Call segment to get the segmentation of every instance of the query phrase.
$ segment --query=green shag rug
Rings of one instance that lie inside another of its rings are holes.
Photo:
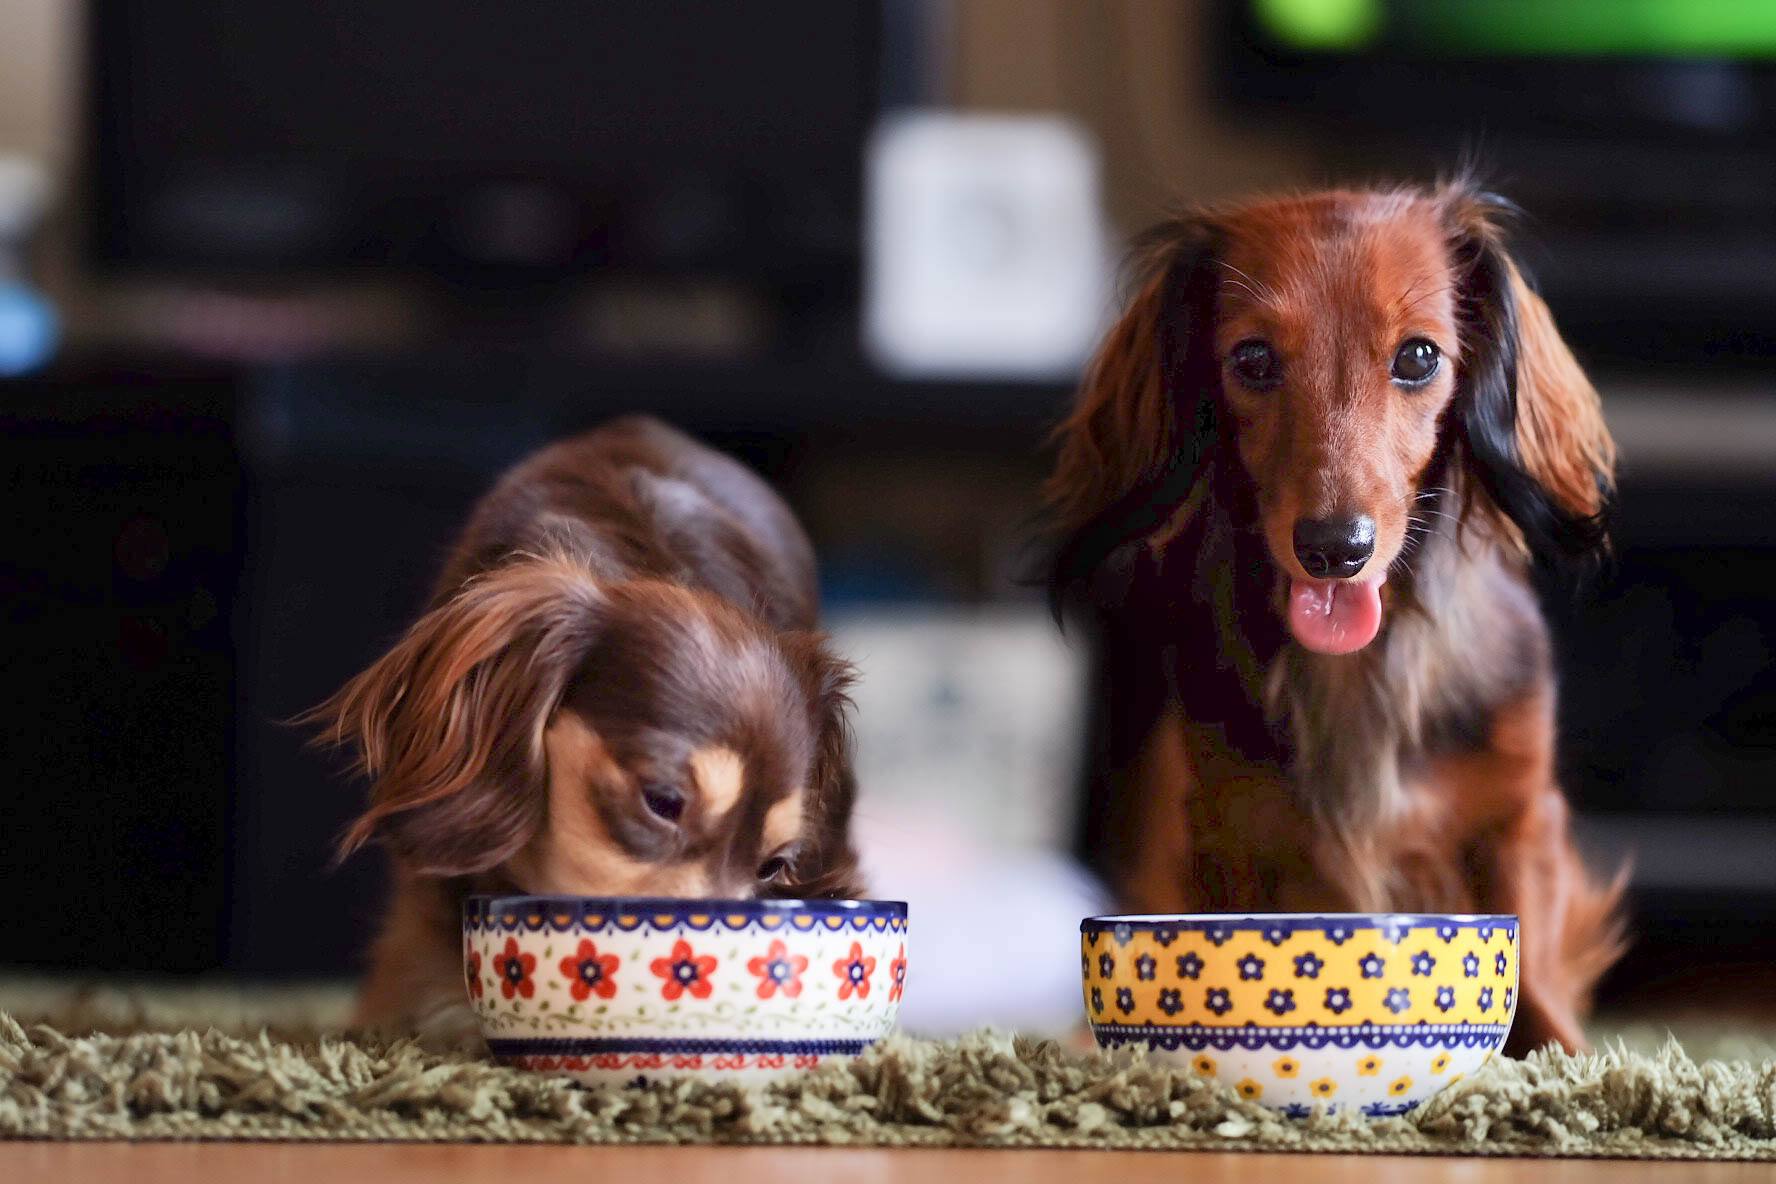
[[[1719,1034],[1691,1041],[1694,1057],[1671,1035],[1640,1029],[1621,1032],[1597,1055],[1495,1062],[1406,1118],[1369,1120],[1349,1115],[1286,1120],[1182,1071],[1136,1057],[1078,1053],[1053,1042],[984,1032],[949,1042],[894,1037],[851,1064],[833,1065],[752,1096],[735,1087],[659,1083],[643,1089],[585,1089],[563,1079],[510,1070],[468,1056],[427,1053],[410,1042],[376,1043],[334,1034],[343,998],[338,992],[242,995],[238,992],[69,992],[0,987],[0,1139],[399,1140],[560,1143],[718,1143],[1285,1151],[1776,1160],[1776,1051],[1767,1042]],[[1729,1060],[1703,1055],[1709,1042]]]

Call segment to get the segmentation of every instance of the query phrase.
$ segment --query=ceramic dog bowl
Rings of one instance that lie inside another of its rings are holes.
[[[464,904],[464,959],[468,993],[490,1050],[502,1063],[571,1075],[589,1083],[626,1083],[665,1076],[757,1083],[859,1053],[891,1030],[906,981],[907,909],[903,903],[879,901],[707,900],[606,899],[558,896],[471,896]]]
[[[1502,1048],[1515,1010],[1518,981],[1518,919],[1514,916],[1406,915],[1198,915],[1102,916],[1082,922],[1082,966],[1087,1017],[1101,1047],[1140,1046],[1225,1082],[1243,1096],[1293,1115],[1356,1108],[1373,1117],[1405,1113],[1490,1060]]]

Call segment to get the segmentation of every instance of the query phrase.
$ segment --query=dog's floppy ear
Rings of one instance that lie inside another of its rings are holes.
[[[1615,448],[1604,421],[1599,396],[1560,336],[1545,302],[1531,289],[1505,248],[1500,220],[1511,210],[1508,203],[1465,186],[1445,194],[1455,261],[1463,277],[1464,339],[1454,424],[1464,462],[1493,508],[1510,523],[1534,558],[1555,566],[1600,558],[1607,547],[1607,527],[1614,487]]]
[[[857,881],[857,856],[851,840],[850,825],[856,796],[849,689],[855,684],[856,672],[852,664],[834,654],[825,635],[796,630],[782,635],[783,644],[802,681],[816,742],[807,794],[812,823],[809,832],[811,846],[797,861],[796,874],[786,888],[796,894],[814,896],[854,896],[862,894]]]
[[[1122,544],[1153,533],[1193,488],[1216,430],[1215,399],[1218,379],[1212,345],[1216,281],[1213,265],[1214,233],[1207,220],[1192,217],[1162,225],[1135,253],[1136,295],[1103,340],[1087,371],[1073,409],[1053,434],[1059,447],[1055,467],[1045,487],[1045,500],[1061,538],[1049,572],[1049,593],[1056,614],[1088,584],[1104,560]]]
[[[321,741],[355,749],[357,769],[372,779],[371,806],[349,827],[340,844],[341,858],[374,839],[384,842],[409,869],[427,875],[465,875],[493,868],[519,852],[542,824],[547,800],[545,732],[574,671],[595,641],[605,600],[584,564],[565,553],[547,551],[496,568],[476,578],[417,621],[387,654],[298,721],[321,726]]]

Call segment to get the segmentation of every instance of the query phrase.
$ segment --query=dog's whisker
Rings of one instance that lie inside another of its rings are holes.
[[[1261,304],[1266,302],[1262,296],[1248,285],[1238,280],[1229,280],[1225,282],[1226,287],[1243,291],[1250,295],[1254,302]]]
[[[1275,293],[1267,286],[1239,268],[1223,260],[1216,259],[1216,263],[1225,269],[1232,272],[1246,282],[1247,289],[1260,303],[1276,303]],[[1228,281],[1233,284],[1238,281]]]
[[[1445,294],[1453,290],[1453,285],[1445,285],[1424,293],[1404,306],[1400,310],[1402,314],[1410,313],[1426,301]]]

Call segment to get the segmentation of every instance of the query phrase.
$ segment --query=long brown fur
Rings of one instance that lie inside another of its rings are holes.
[[[812,549],[787,508],[755,475],[660,423],[629,418],[546,449],[513,469],[478,505],[452,551],[428,609],[382,657],[307,716],[324,742],[349,749],[371,786],[370,803],[341,840],[342,857],[374,840],[391,854],[394,890],[359,1002],[359,1022],[451,1042],[474,1035],[461,975],[460,901],[474,890],[616,896],[856,895],[858,888],[848,829],[854,791],[847,724],[850,671],[816,631],[817,597]]]
[[[1574,849],[1555,772],[1554,679],[1548,634],[1528,579],[1532,562],[1583,563],[1601,550],[1615,457],[1596,393],[1504,248],[1502,203],[1462,180],[1432,189],[1333,191],[1201,211],[1158,228],[1138,254],[1133,299],[1093,360],[1073,411],[1057,431],[1058,454],[1046,494],[1061,536],[1052,589],[1095,633],[1101,706],[1094,803],[1097,855],[1130,907],[1146,910],[1498,911],[1522,916],[1524,979],[1513,1048],[1585,1045],[1581,1022],[1594,982],[1621,951],[1621,883],[1593,880]],[[1308,651],[1285,628],[1284,589],[1302,573],[1288,541],[1291,522],[1334,505],[1358,507],[1378,524],[1373,571],[1386,570],[1382,633],[1359,651],[1338,656]],[[1265,396],[1231,386],[1229,352],[1257,335],[1278,343],[1288,379]],[[1388,353],[1415,336],[1439,344],[1445,364],[1425,389],[1406,393],[1388,380]]]

